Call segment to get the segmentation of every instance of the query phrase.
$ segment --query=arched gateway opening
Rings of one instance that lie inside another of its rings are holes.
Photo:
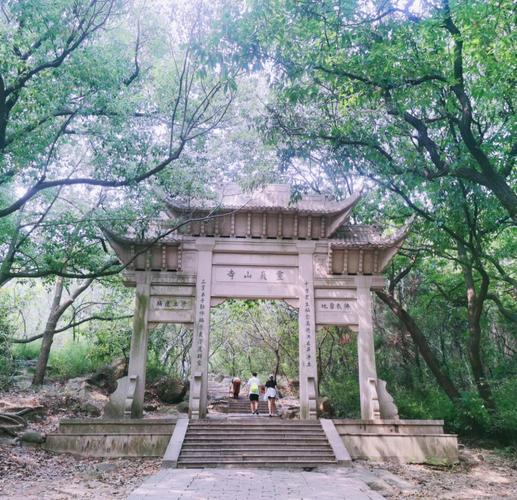
[[[187,207],[168,204],[170,218],[192,220],[178,231],[155,242],[108,233],[109,240],[121,261],[128,264],[124,277],[126,285],[136,288],[134,327],[127,378],[118,383],[117,397],[112,399],[112,413],[138,418],[142,417],[148,331],[153,325],[165,323],[186,324],[193,332],[191,363],[189,414],[193,420],[207,416],[208,366],[211,309],[227,299],[282,300],[298,311],[298,323],[300,418],[317,419],[317,388],[316,329],[325,325],[347,326],[357,332],[361,417],[365,420],[397,417],[397,410],[382,381],[377,378],[373,340],[371,291],[385,286],[382,272],[399,248],[408,230],[407,226],[391,236],[383,236],[379,227],[349,224],[349,214],[360,198],[359,193],[339,202],[320,196],[307,196],[296,203],[290,203],[290,188],[286,185],[270,185],[259,192],[245,194],[232,184],[224,189],[218,200]]]

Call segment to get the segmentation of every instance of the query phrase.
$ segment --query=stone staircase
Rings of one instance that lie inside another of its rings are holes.
[[[240,399],[228,398],[228,404],[226,412],[228,413],[249,414],[251,413],[250,407],[250,403],[249,399],[244,397],[238,398]],[[258,406],[258,410],[260,414],[268,414],[268,406],[267,401],[259,400]]]
[[[306,421],[285,421],[260,417],[251,417],[246,419],[190,421],[181,448],[176,467],[184,468],[225,467],[292,468],[313,467],[338,464],[336,458],[320,422],[316,420]]]

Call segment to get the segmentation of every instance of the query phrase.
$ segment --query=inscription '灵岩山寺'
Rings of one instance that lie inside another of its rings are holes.
[[[294,269],[284,268],[266,268],[240,267],[236,266],[234,267],[222,267],[217,269],[216,274],[217,281],[228,282],[251,283],[277,284],[292,283],[296,280],[296,275]]]

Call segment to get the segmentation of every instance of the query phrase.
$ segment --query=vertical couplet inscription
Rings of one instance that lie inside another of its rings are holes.
[[[313,339],[311,333],[311,306],[309,284],[306,280],[304,284],[305,304],[304,308],[305,318],[306,347],[306,366],[309,367],[311,366],[313,361],[311,357]]]
[[[199,369],[202,366],[203,348],[203,342],[204,338],[203,327],[206,320],[205,316],[206,306],[206,279],[202,279],[201,284],[201,293],[199,302],[198,306],[197,323],[197,336],[196,359],[196,364]]]

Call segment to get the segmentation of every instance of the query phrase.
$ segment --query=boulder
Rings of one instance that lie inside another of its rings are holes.
[[[188,384],[177,379],[167,377],[163,377],[154,384],[155,389],[159,400],[165,403],[174,404],[182,402],[188,389]]]
[[[101,408],[92,403],[88,401],[81,401],[79,405],[79,409],[83,412],[87,414],[87,416],[95,417],[99,417],[102,413]]]
[[[292,392],[297,393],[298,393],[299,389],[299,380],[295,379],[291,379],[290,381],[289,379],[289,388]]]
[[[26,431],[20,436],[20,440],[23,442],[33,444],[41,444],[46,441],[46,435],[36,431]]]
[[[91,385],[86,377],[78,377],[68,381],[64,388],[65,395],[70,397],[75,400],[78,400],[78,409],[87,413],[93,416],[99,416],[103,407],[107,403],[108,397],[103,392],[96,387]]]
[[[178,403],[176,407],[177,411],[180,413],[188,413],[189,409],[189,405],[188,401],[183,401],[179,403]]]
[[[279,414],[281,418],[286,419],[294,419],[298,417],[299,415],[299,408],[290,406],[288,407],[283,407],[279,409]]]
[[[330,418],[334,416],[334,409],[329,398],[327,397],[323,397],[318,399],[318,416],[324,418]]]
[[[104,390],[109,394],[113,393],[117,386],[117,380],[127,374],[127,360],[124,358],[117,358],[109,365],[99,368],[91,377],[87,379],[87,382],[92,385],[100,388]]]

